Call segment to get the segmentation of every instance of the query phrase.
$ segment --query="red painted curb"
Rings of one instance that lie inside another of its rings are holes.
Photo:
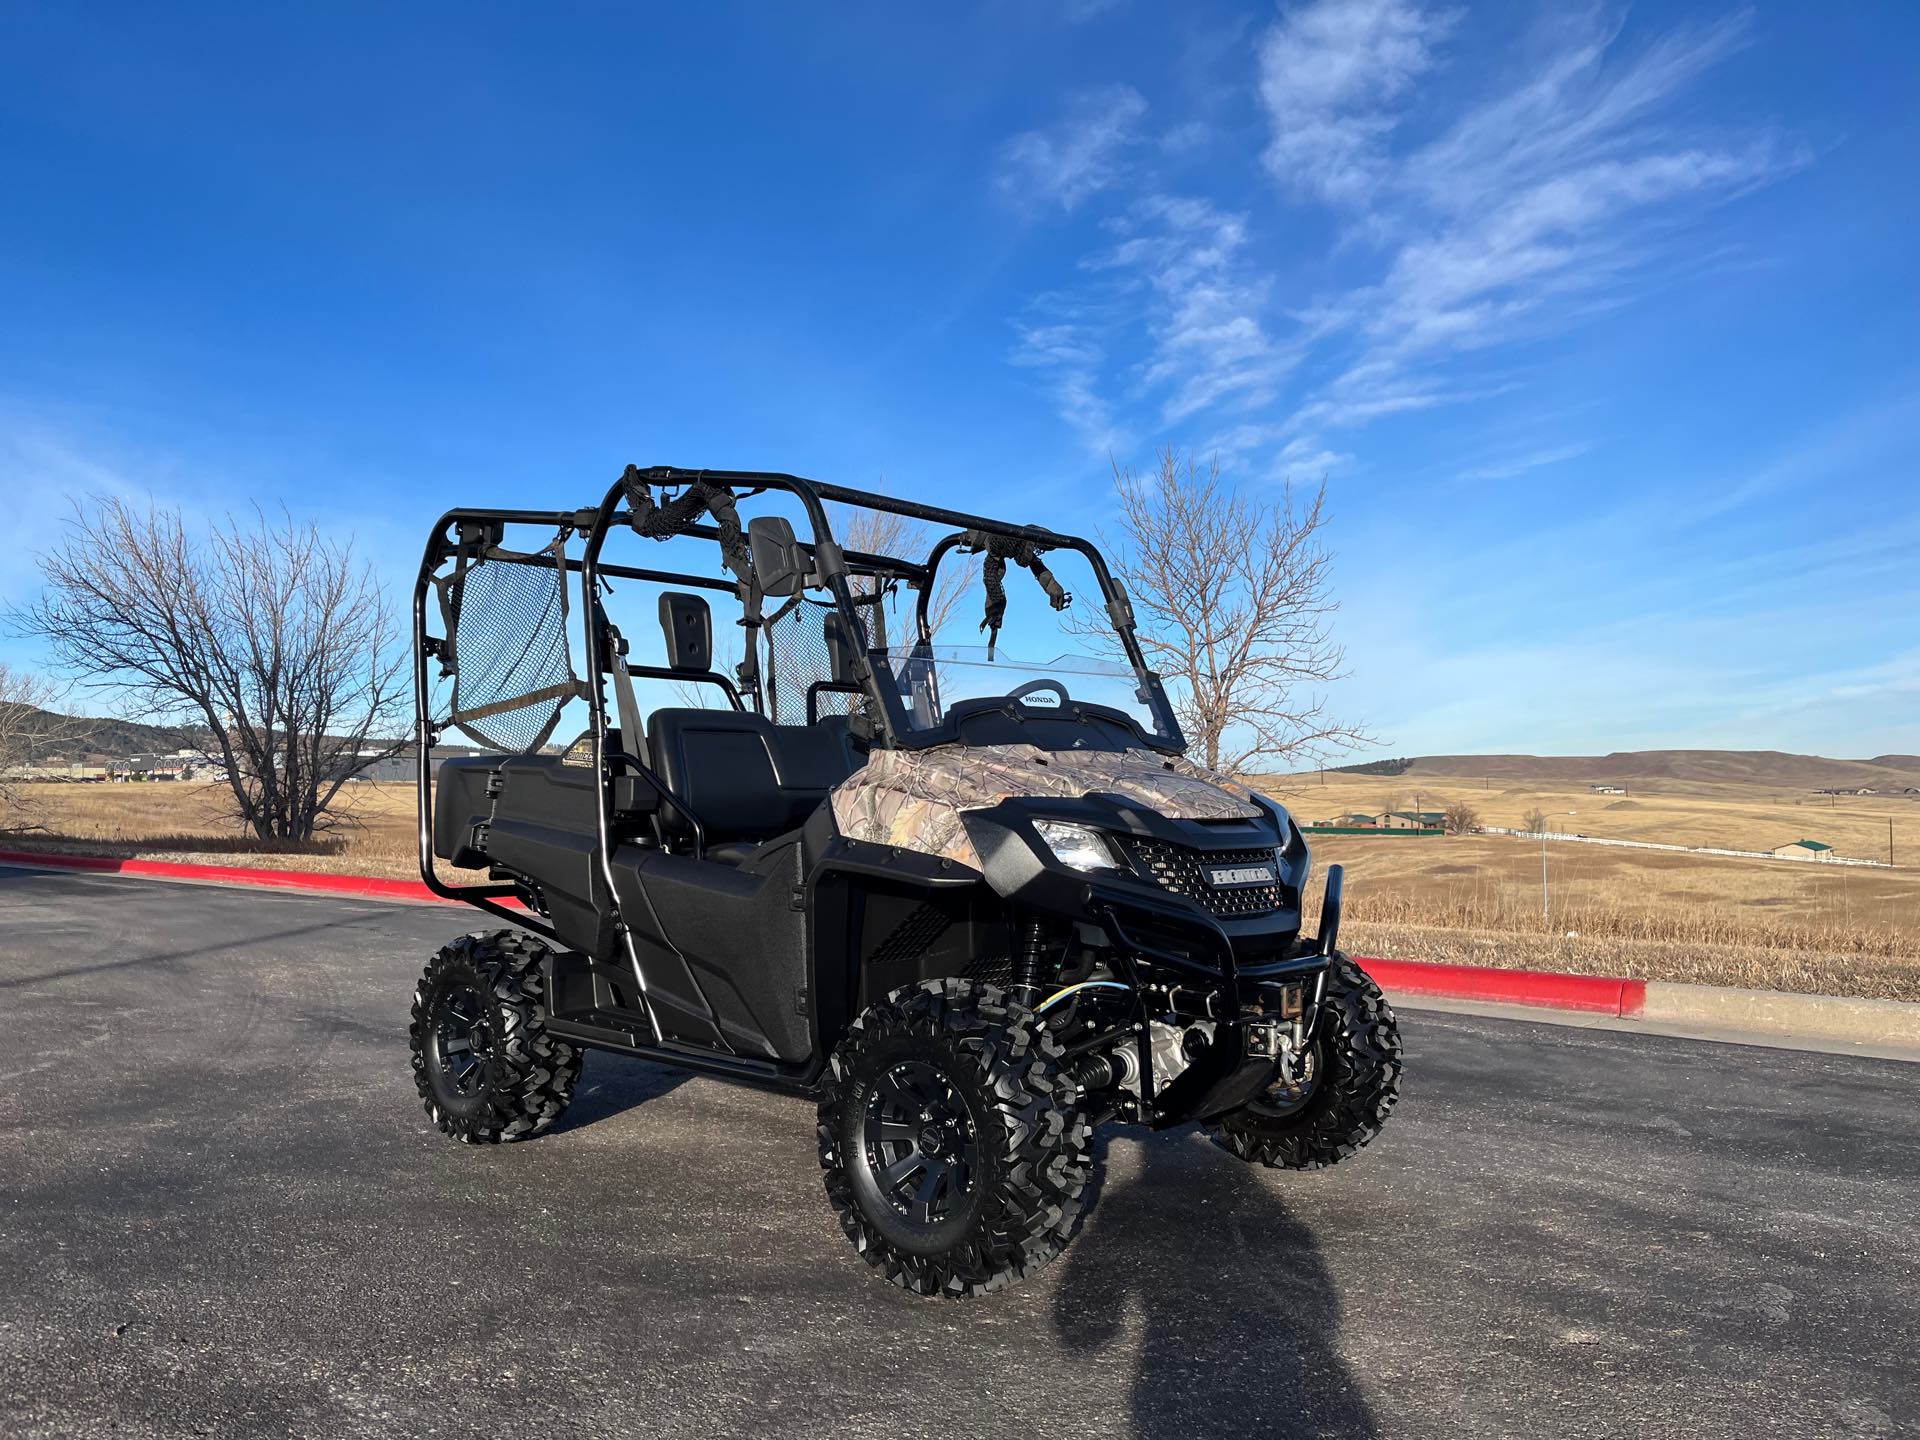
[[[1454,964],[1355,957],[1384,990],[1565,1009],[1625,1017],[1640,1015],[1645,1004],[1646,982],[1642,980]]]
[[[1452,964],[1355,957],[1385,991],[1539,1006],[1628,1017],[1642,1013],[1647,982],[1638,980]],[[327,893],[365,898],[450,903],[418,881],[243,867],[216,866],[98,856],[0,850],[0,862],[80,871]]]
[[[420,881],[407,881],[365,876],[193,864],[101,856],[0,850],[0,863],[126,875],[328,893],[380,899],[442,901]]]

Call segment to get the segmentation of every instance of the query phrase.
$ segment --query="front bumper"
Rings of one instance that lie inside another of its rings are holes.
[[[1301,937],[1299,909],[1285,909],[1246,919],[1222,920],[1190,900],[1132,884],[1118,884],[1092,878],[1085,883],[1078,908],[1085,919],[1099,927],[1116,952],[1130,961],[1192,978],[1196,982],[1260,981],[1323,968],[1336,947],[1343,902],[1343,868],[1335,865],[1328,872],[1318,938]]]
[[[1086,914],[1106,935],[1122,970],[1131,972],[1136,989],[1152,979],[1177,1015],[1211,1025],[1211,1040],[1164,1087],[1156,1083],[1151,1047],[1143,1028],[1139,1046],[1141,1118],[1156,1128],[1207,1119],[1246,1104],[1271,1086],[1280,1067],[1282,1035],[1299,1049],[1313,1030],[1338,935],[1343,908],[1344,876],[1340,866],[1328,870],[1319,937],[1310,940],[1298,937],[1298,912],[1281,921],[1285,931],[1226,925],[1196,906],[1142,896],[1132,887],[1088,885]]]

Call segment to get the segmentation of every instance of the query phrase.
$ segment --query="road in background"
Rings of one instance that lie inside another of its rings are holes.
[[[532,1144],[468,1150],[431,1131],[414,1096],[404,1043],[410,988],[427,953],[476,918],[451,910],[0,869],[0,1434],[194,1434],[1047,1435],[1877,1436],[1918,1433],[1920,1381],[1910,1348],[1920,1317],[1920,1066],[1410,1010],[1406,1096],[1381,1141],[1357,1159],[1318,1176],[1255,1171],[1188,1131],[1108,1143],[1105,1188],[1081,1236],[1043,1276],[1002,1296],[963,1305],[910,1299],[867,1273],[823,1200],[807,1103],[595,1055],[563,1128]]]

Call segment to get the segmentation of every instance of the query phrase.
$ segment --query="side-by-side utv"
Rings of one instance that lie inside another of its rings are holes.
[[[1342,873],[1330,869],[1315,938],[1300,933],[1309,848],[1283,808],[1258,791],[1191,764],[1169,698],[1141,652],[1129,598],[1087,540],[778,473],[628,468],[596,507],[573,511],[453,510],[434,526],[415,589],[421,872],[431,889],[489,912],[501,927],[455,940],[430,960],[413,999],[411,1038],[417,1087],[436,1126],[470,1144],[531,1138],[563,1114],[589,1048],[815,1096],[826,1195],[858,1252],[896,1284],[923,1295],[972,1296],[1034,1273],[1068,1243],[1088,1198],[1095,1127],[1203,1125],[1235,1157],[1269,1166],[1313,1169],[1346,1158],[1376,1135],[1396,1097],[1401,1049],[1394,1014],[1369,978],[1337,950]],[[1039,666],[1009,658],[1000,643],[1009,562],[1029,572],[1088,652]],[[953,648],[935,640],[956,567],[979,565],[989,645]],[[650,541],[708,559],[679,571],[607,559],[615,538],[643,561]],[[710,594],[725,602],[730,666],[718,669]],[[1098,596],[1071,595],[1048,564],[1090,574]],[[875,554],[837,543],[827,506],[846,524]],[[656,640],[627,612],[638,597],[659,615]],[[924,533],[924,554],[876,553]],[[454,869],[485,870],[485,882],[450,884]],[[673,700],[643,714],[642,693]]]

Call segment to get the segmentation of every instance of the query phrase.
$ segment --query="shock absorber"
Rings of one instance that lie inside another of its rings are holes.
[[[1018,926],[1012,959],[1012,982],[1009,996],[1018,1003],[1031,1008],[1038,1005],[1043,995],[1047,961],[1043,928],[1039,919],[1026,919]]]

